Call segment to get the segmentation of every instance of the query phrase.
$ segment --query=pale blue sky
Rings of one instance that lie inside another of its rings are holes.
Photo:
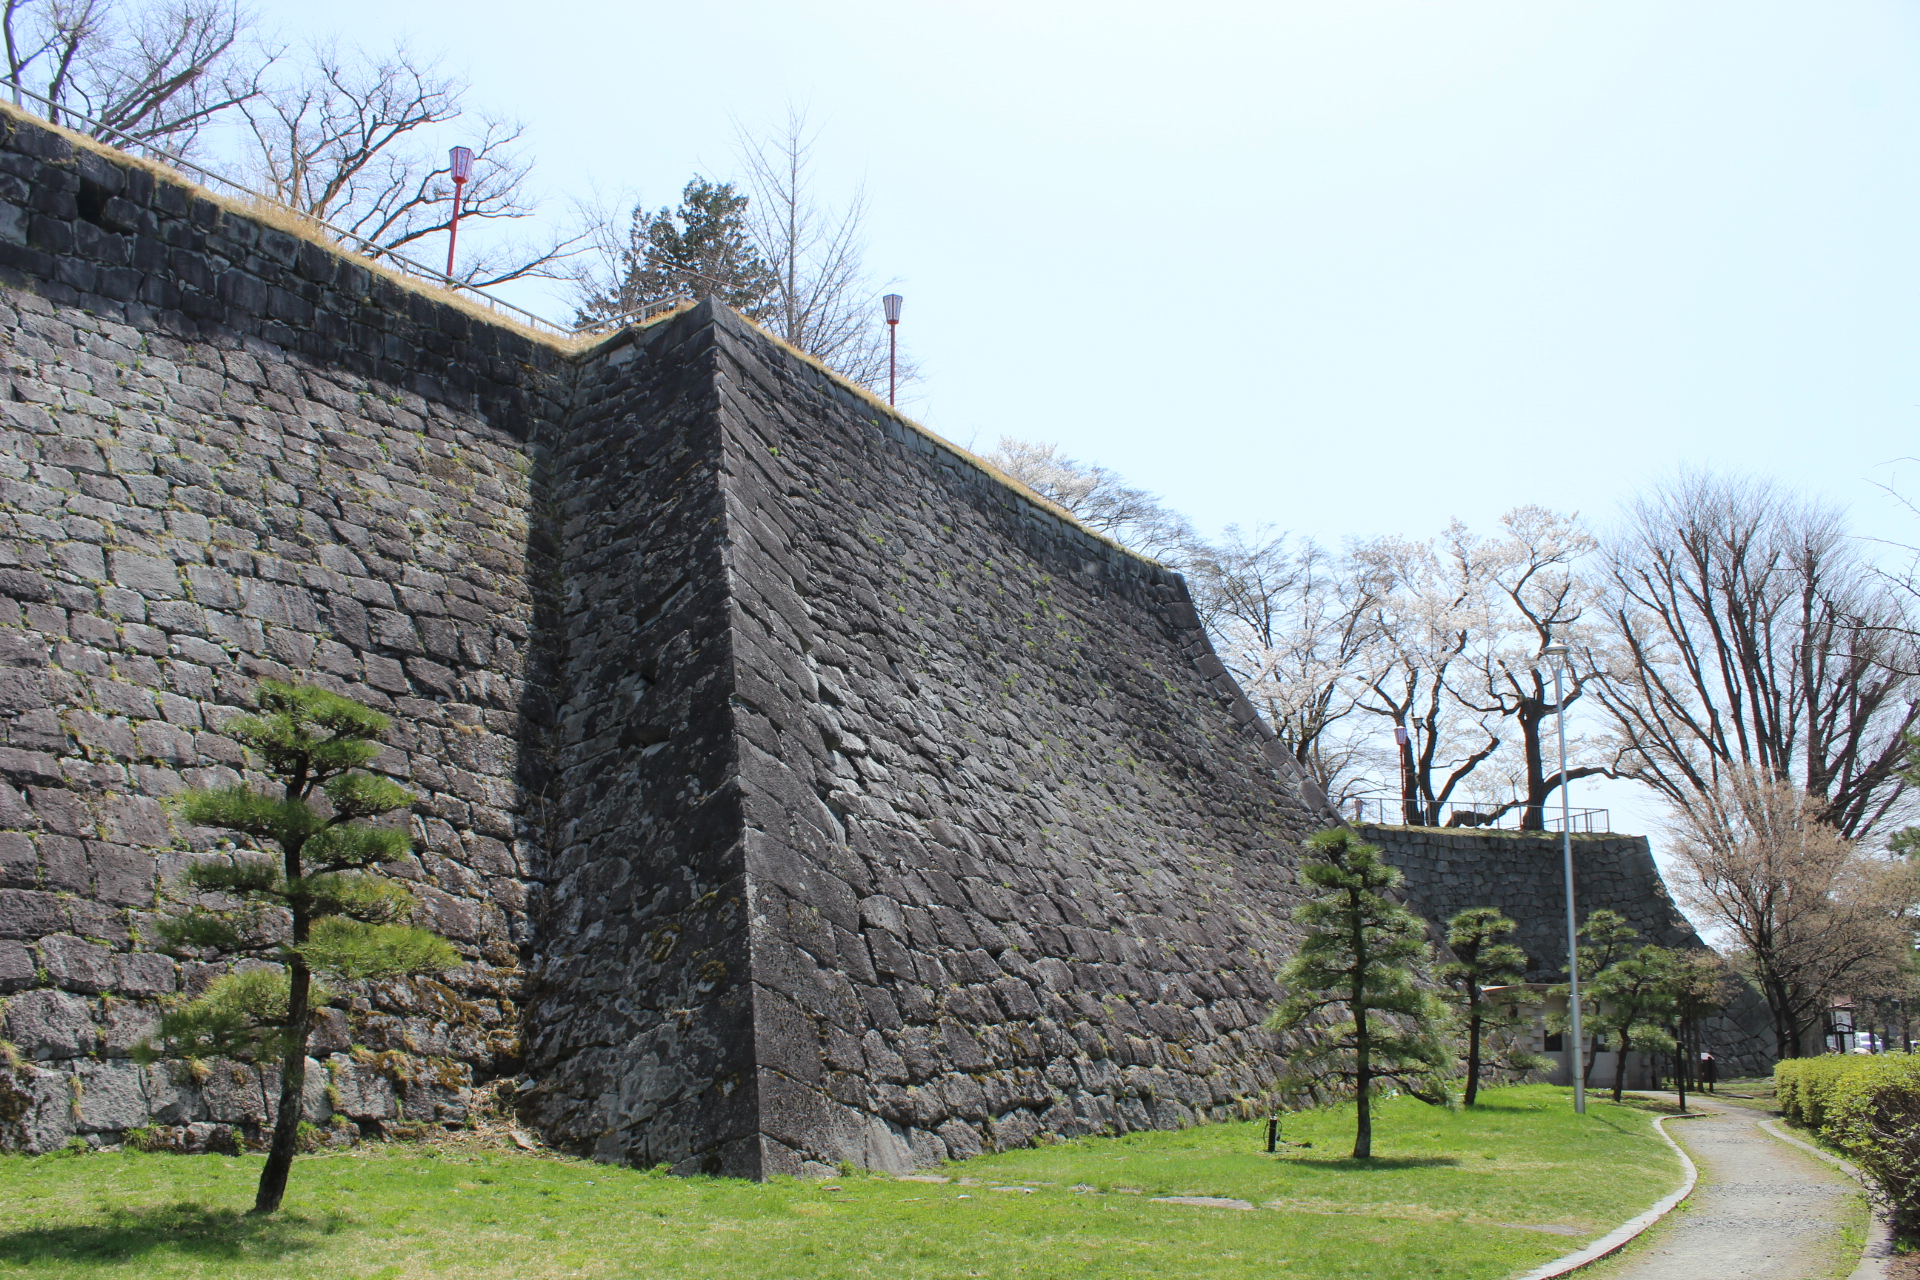
[[[1847,503],[1865,531],[1920,541],[1873,483],[1916,446],[1920,206],[1920,6],[1893,2],[1330,0],[1247,4],[739,2],[621,4],[479,0],[262,0],[262,12],[288,35],[404,30],[473,80],[472,101],[522,115],[553,213],[596,188],[669,204],[692,172],[731,177],[733,122],[765,123],[800,101],[824,129],[819,152],[827,192],[865,181],[871,198],[869,265],[907,298],[901,335],[928,375],[910,410],[951,439],[988,448],[1001,433],[1052,441],[1155,489],[1206,528],[1267,522],[1337,541],[1351,534],[1434,532],[1454,514],[1481,528],[1523,501],[1581,510],[1603,523],[1632,491],[1686,463],[1746,467]]]

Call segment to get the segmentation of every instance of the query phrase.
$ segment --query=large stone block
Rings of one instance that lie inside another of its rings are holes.
[[[83,998],[64,991],[36,989],[8,998],[5,1009],[4,1036],[30,1059],[63,1059],[83,1056],[94,1052],[97,1036],[91,1003]]]

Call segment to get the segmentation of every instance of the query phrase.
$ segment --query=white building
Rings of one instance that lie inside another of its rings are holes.
[[[1552,1072],[1530,1078],[1544,1083],[1571,1085],[1566,1041],[1570,1038],[1553,1027],[1564,1024],[1568,1006],[1567,997],[1550,984],[1528,983],[1484,988],[1482,997],[1492,1006],[1508,1011],[1512,1020],[1521,1024],[1519,1047],[1554,1061]],[[1628,1052],[1624,1088],[1652,1089],[1671,1080],[1672,1054],[1646,1054],[1636,1049]],[[1612,1089],[1618,1053],[1607,1044],[1601,1046],[1589,1077],[1589,1089]],[[1591,1024],[1585,1020],[1596,1008],[1595,1002],[1583,995],[1583,1049],[1590,1054],[1594,1046]],[[1531,1003],[1511,997],[1524,992],[1533,994]]]

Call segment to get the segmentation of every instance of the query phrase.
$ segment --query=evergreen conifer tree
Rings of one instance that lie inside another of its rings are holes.
[[[1634,940],[1639,934],[1622,915],[1610,909],[1597,909],[1590,913],[1577,932],[1586,941],[1578,949],[1579,968],[1582,981],[1583,1014],[1594,985],[1614,964],[1638,950]],[[1590,1046],[1581,1065],[1584,1079],[1589,1085],[1603,1038],[1597,1026],[1591,1030],[1583,1026],[1583,1034],[1588,1035]],[[1579,1062],[1580,1046],[1575,1046],[1568,1058],[1570,1063]],[[1569,988],[1564,983],[1554,990],[1563,997],[1568,994]]]
[[[1732,992],[1732,976],[1725,960],[1715,952],[1703,948],[1676,954],[1673,961],[1671,987],[1674,997],[1671,1032],[1675,1042],[1676,1084],[1679,1092],[1681,1109],[1685,1111],[1688,1086],[1699,1066],[1702,1023],[1725,1005]]]
[[[444,938],[403,924],[414,903],[405,886],[377,871],[409,852],[413,839],[404,827],[371,827],[364,820],[406,808],[414,798],[394,782],[358,771],[375,757],[389,719],[357,702],[318,687],[261,681],[254,696],[261,714],[229,721],[225,734],[256,752],[280,793],[259,792],[243,784],[184,793],[175,803],[184,822],[228,830],[277,845],[278,857],[246,856],[196,862],[185,872],[184,887],[222,896],[164,920],[159,931],[170,945],[274,960],[279,967],[239,971],[216,981],[202,995],[169,1011],[139,1054],[143,1059],[220,1057],[262,1064],[280,1060],[280,1101],[268,1155],[253,1212],[272,1213],[281,1203],[299,1138],[307,1044],[314,1008],[330,998],[313,980],[318,972],[349,980],[391,977],[448,969],[460,959]]]
[[[1482,1058],[1483,1029],[1488,1015],[1482,988],[1519,982],[1525,973],[1527,957],[1520,947],[1497,940],[1515,931],[1516,924],[1492,907],[1464,909],[1449,921],[1448,944],[1456,959],[1439,967],[1438,977],[1459,989],[1467,1024],[1468,1036],[1467,1069],[1464,1103],[1470,1107],[1476,1102]]]
[[[732,183],[715,183],[696,177],[685,186],[679,208],[649,212],[636,206],[632,214],[625,244],[614,251],[616,279],[588,293],[579,313],[580,323],[612,322],[640,312],[651,305],[679,298],[716,298],[756,321],[770,318],[778,281],[751,240],[744,216],[750,199],[737,193]]]
[[[1612,1093],[1614,1102],[1622,1100],[1627,1056],[1636,1044],[1644,1050],[1674,1048],[1674,1040],[1667,1027],[1678,994],[1673,951],[1648,944],[1623,955],[1595,974],[1588,987],[1596,1005],[1591,1015],[1596,1046],[1607,1032],[1615,1038],[1617,1052]]]
[[[1322,831],[1305,842],[1312,859],[1299,869],[1302,882],[1326,892],[1295,909],[1294,916],[1306,929],[1298,951],[1278,976],[1289,996],[1267,1021],[1271,1030],[1309,1032],[1310,1042],[1293,1060],[1296,1072],[1350,1082],[1358,1104],[1354,1159],[1370,1159],[1374,1081],[1389,1078],[1427,1102],[1445,1099],[1441,1080],[1452,1057],[1435,1030],[1445,1014],[1437,998],[1416,985],[1416,970],[1430,958],[1423,921],[1386,895],[1402,881],[1399,871],[1380,860],[1380,850],[1344,827]],[[1326,1028],[1318,1025],[1330,1011],[1345,1017]]]

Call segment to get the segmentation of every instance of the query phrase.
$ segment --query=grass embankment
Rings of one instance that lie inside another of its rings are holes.
[[[496,1149],[396,1146],[301,1158],[282,1213],[266,1222],[246,1217],[260,1160],[132,1154],[0,1158],[0,1275],[264,1278],[539,1277],[948,1280],[953,1277],[1395,1277],[1498,1278],[1534,1266],[1610,1229],[1676,1185],[1679,1166],[1642,1111],[1595,1101],[1584,1120],[1571,1114],[1564,1090],[1535,1086],[1488,1091],[1474,1112],[1447,1113],[1401,1097],[1380,1108],[1374,1161],[1351,1161],[1352,1108],[1287,1117],[1286,1138],[1314,1144],[1263,1154],[1264,1122],[1080,1141],[980,1158],[940,1170],[956,1181],[928,1183],[861,1174],[823,1183],[685,1179]],[[1154,1202],[1167,1194],[1247,1200],[1252,1211]]]

